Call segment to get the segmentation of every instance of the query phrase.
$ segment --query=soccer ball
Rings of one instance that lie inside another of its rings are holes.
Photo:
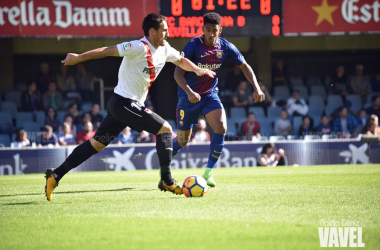
[[[200,197],[204,196],[207,192],[208,187],[207,184],[206,180],[203,177],[199,176],[190,176],[185,179],[182,189],[186,197]]]

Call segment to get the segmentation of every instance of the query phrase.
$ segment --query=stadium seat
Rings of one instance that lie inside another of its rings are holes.
[[[0,112],[0,123],[7,123],[12,124],[12,117],[10,113],[6,112]]]
[[[18,108],[21,108],[21,93],[18,91],[7,91],[6,93],[5,91],[5,96],[4,100],[6,101],[13,102],[17,105]]]
[[[236,122],[232,119],[227,119],[227,128],[226,135],[229,136],[236,136],[237,134]]]
[[[277,101],[281,100],[285,100],[286,101],[290,96],[290,92],[288,87],[286,86],[275,86],[274,89],[274,93],[273,98]]]
[[[16,115],[16,127],[23,127],[23,125],[27,122],[33,122],[33,114],[30,112],[18,112]]]
[[[280,141],[286,140],[287,139],[283,136],[270,136],[269,139],[271,142]]]
[[[311,105],[310,104],[309,109],[308,115],[314,117],[314,116],[318,116],[320,117],[323,113],[325,109],[324,110],[324,106],[319,106]]]
[[[64,111],[58,111],[57,114],[57,118],[60,122],[61,123],[65,122],[64,121],[65,115],[66,117],[66,112]]]
[[[324,77],[324,84],[325,88],[329,88],[331,83],[331,76],[327,75],[325,76]]]
[[[247,116],[246,111],[244,107],[232,107],[230,110],[230,118],[235,120],[239,120],[243,118],[246,118]]]
[[[273,129],[272,121],[269,119],[262,119],[260,122],[260,133],[262,136],[266,136],[268,137],[272,135],[273,135],[274,130]]]
[[[300,126],[302,125],[302,116],[297,116],[293,117],[293,135],[298,135],[299,133]]]
[[[0,145],[1,145],[5,147],[10,147],[11,142],[10,139],[9,135],[5,134],[0,134]]]
[[[36,117],[36,121],[40,127],[44,126],[45,116],[45,112],[41,111],[37,113]]]
[[[15,83],[15,89],[21,93],[22,93],[27,90],[27,83],[25,82],[19,82]]]
[[[362,103],[361,98],[359,95],[355,94],[349,94],[351,95],[347,95],[346,100],[351,102],[352,104],[351,109],[356,115],[357,111],[358,111],[363,107]]]
[[[107,114],[107,110],[100,110],[99,113],[100,114],[104,117],[102,118],[105,118]]]
[[[11,114],[12,118],[16,118],[17,110],[17,105],[13,102],[3,101],[1,104],[1,112],[7,112]]]
[[[22,126],[25,131],[28,132],[39,132],[41,130],[41,126],[36,122],[25,122],[23,126]]]
[[[265,118],[265,113],[263,107],[249,107],[249,108],[248,112],[250,113],[254,113],[256,117],[256,120],[261,120],[259,119]]]
[[[319,125],[321,120],[321,115],[313,115],[309,114],[309,116],[312,120],[312,122],[313,128]]]
[[[252,141],[256,142],[265,141],[269,141],[269,138],[265,136],[260,136],[262,137],[254,137],[253,136]]]
[[[331,105],[327,105],[325,108],[325,113],[328,117],[329,116],[337,109],[335,106]]]
[[[5,134],[11,135],[13,133],[14,129],[14,128],[11,115],[9,114],[11,113],[4,112],[0,112],[0,133]]]
[[[64,103],[64,109],[68,109],[68,106],[73,103],[76,103],[76,101],[70,100],[65,100],[63,101]]]
[[[304,140],[308,141],[313,140],[321,139],[322,138],[318,135],[305,135],[304,138]]]
[[[335,109],[344,105],[343,102],[342,96],[340,95],[329,95],[327,98],[327,106],[329,106]]]
[[[322,85],[322,82],[320,77],[318,76],[307,76],[306,79],[306,85],[309,87],[317,85]]]
[[[373,93],[369,93],[367,96],[365,105],[366,107],[368,106],[372,106],[372,97],[376,95],[379,95],[380,97],[380,93],[372,92]]]
[[[85,112],[89,112],[91,109],[93,104],[90,102],[85,102],[83,103],[82,103],[81,107],[81,111]]]
[[[307,87],[305,86],[293,86],[294,91],[295,90],[298,90],[300,93],[300,97],[306,101],[307,102],[309,97]]]
[[[287,140],[296,140],[303,139],[298,135],[288,135],[287,138]]]
[[[295,86],[304,85],[304,82],[302,77],[300,76],[292,76],[294,77],[289,77],[290,82],[292,86]]]
[[[275,106],[277,107],[268,107],[267,111],[268,115],[267,113],[267,118],[273,121],[273,122],[278,119],[279,119],[281,114],[282,109],[283,108]]]
[[[313,85],[312,87],[311,85],[311,90],[310,94],[314,96],[318,96],[323,98],[325,100],[327,96],[325,87],[321,85]]]
[[[322,136],[322,140],[324,140],[337,139],[337,136],[334,134],[323,134]]]

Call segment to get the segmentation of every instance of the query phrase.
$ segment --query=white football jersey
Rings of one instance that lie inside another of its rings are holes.
[[[174,62],[180,59],[180,53],[166,42],[165,46],[159,46],[156,50],[151,44],[146,37],[141,39],[123,43],[117,45],[119,55],[124,57],[119,69],[118,78],[118,83],[114,90],[115,93],[126,98],[136,100],[143,105],[150,87],[164,66],[166,62]]]

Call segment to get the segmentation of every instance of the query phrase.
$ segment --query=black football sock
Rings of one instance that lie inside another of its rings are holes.
[[[73,151],[68,157],[59,167],[54,170],[54,176],[57,181],[58,181],[67,173],[72,169],[75,168],[85,161],[93,155],[99,152],[95,150],[95,149],[91,144],[89,140],[76,147]]]
[[[164,133],[156,135],[156,148],[160,164],[161,172],[161,179],[168,185],[173,185],[173,180],[171,175],[171,171],[170,167],[172,158],[173,145],[173,141],[171,137],[171,133]]]

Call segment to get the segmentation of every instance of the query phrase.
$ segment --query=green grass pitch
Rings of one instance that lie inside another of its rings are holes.
[[[335,165],[329,166],[215,169],[215,176],[218,186],[209,190],[204,198],[188,198],[157,190],[158,171],[114,172],[74,173],[66,176],[55,191],[52,202],[48,202],[44,195],[45,180],[42,175],[0,176],[0,249],[184,249],[319,249],[318,227],[321,219],[330,220],[358,220],[363,229],[363,240],[366,249],[380,249],[380,165]],[[173,170],[173,176],[182,182],[188,175],[203,174],[203,169]]]

